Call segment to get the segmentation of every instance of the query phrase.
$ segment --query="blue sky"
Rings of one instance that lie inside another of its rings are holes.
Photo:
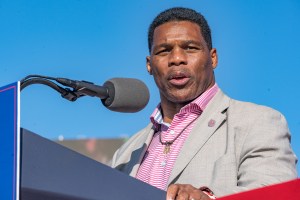
[[[57,139],[61,134],[66,138],[84,138],[88,137],[109,138],[131,135],[146,125],[149,121],[149,116],[159,101],[158,92],[152,79],[146,71],[145,58],[148,54],[147,43],[147,29],[152,19],[162,10],[175,6],[189,7],[197,10],[206,16],[212,30],[213,46],[217,48],[219,56],[219,65],[215,72],[217,82],[224,92],[234,99],[253,102],[275,108],[286,116],[292,135],[292,146],[298,156],[300,156],[300,118],[298,112],[300,108],[299,102],[300,96],[299,83],[300,61],[299,50],[300,38],[300,1],[296,0],[257,0],[247,1],[229,0],[225,1],[209,0],[138,0],[134,1],[106,0],[0,0],[0,86],[22,79],[29,74],[35,74],[89,81],[101,85],[107,80],[114,77],[124,77],[137,78],[143,80],[149,88],[151,94],[150,101],[146,108],[138,113],[128,114],[112,112],[103,107],[99,99],[90,97],[79,98],[76,102],[70,102],[64,99],[55,91],[43,85],[33,85],[23,90],[21,94],[21,126],[50,139]]]

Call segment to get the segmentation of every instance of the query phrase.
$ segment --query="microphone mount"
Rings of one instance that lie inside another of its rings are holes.
[[[62,97],[68,100],[73,102],[77,100],[77,99],[81,97],[86,96],[85,92],[83,91],[86,91],[81,89],[83,88],[78,88],[76,89],[68,87],[63,87],[59,85],[56,83],[54,82],[59,82],[57,78],[50,77],[48,76],[34,75],[30,75],[28,76],[27,76],[20,81],[20,87],[21,91],[26,87],[33,84],[41,84],[46,85],[50,87],[60,93]]]

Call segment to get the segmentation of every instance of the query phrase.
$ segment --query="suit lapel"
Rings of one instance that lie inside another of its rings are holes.
[[[175,163],[169,179],[168,184],[172,183],[176,177],[180,174],[193,158],[201,149],[207,141],[213,134],[218,128],[218,127],[222,125],[223,121],[226,120],[226,114],[222,113],[229,107],[229,98],[223,94],[223,92],[219,90],[213,99],[209,103],[204,111],[201,115],[196,121],[196,123],[188,137],[185,142],[181,150]]]
[[[131,162],[133,166],[132,170],[129,175],[133,177],[135,177],[137,173],[140,166],[140,165],[145,153],[149,146],[154,134],[154,131],[152,127],[150,130],[148,128],[142,136],[137,143],[136,143],[139,148],[138,147],[136,151],[136,155],[131,161]],[[138,146],[142,144],[144,145],[140,146]]]
[[[131,176],[135,177],[138,169],[145,153],[152,139],[154,132],[153,127],[152,129],[152,124],[150,124],[141,132],[143,133],[139,133],[138,137],[134,139],[134,141],[127,143],[124,144],[127,146],[122,146],[119,150],[118,154],[120,155],[114,165],[115,168],[121,168],[125,166],[126,166],[126,169],[122,169]]]

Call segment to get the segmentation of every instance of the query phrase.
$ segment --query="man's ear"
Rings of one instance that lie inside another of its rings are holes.
[[[150,75],[152,75],[152,71],[150,63],[150,56],[147,56],[146,59],[146,64],[147,70]]]
[[[217,50],[214,48],[213,47],[210,51],[211,61],[212,59],[212,66],[214,70],[216,68],[218,63],[218,59]]]

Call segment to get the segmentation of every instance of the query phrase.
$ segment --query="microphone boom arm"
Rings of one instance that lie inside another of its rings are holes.
[[[77,100],[80,96],[81,97],[86,95],[80,91],[74,90],[72,90],[68,88],[63,88],[49,80],[45,79],[46,78],[34,77],[36,78],[24,79],[22,80],[20,89],[21,91],[26,87],[33,84],[41,84],[46,85],[50,87],[60,93],[62,97],[68,100],[73,102]]]

